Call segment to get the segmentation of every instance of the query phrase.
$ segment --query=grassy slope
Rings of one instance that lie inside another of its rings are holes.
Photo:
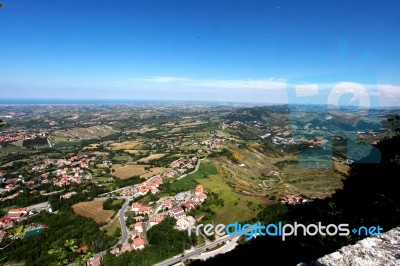
[[[244,221],[253,217],[259,210],[259,206],[262,202],[260,199],[235,193],[229,185],[225,181],[222,175],[218,171],[214,164],[210,162],[206,162],[202,161],[199,171],[171,184],[173,189],[180,189],[184,190],[193,189],[196,185],[198,183],[202,185],[206,191],[210,191],[218,194],[218,195],[224,202],[224,207],[214,207],[213,211],[215,211],[216,215],[213,222],[218,223],[230,223],[236,221]]]

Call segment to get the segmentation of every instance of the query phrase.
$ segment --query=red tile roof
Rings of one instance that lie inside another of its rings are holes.
[[[140,247],[139,246],[145,245],[145,242],[143,238],[139,237],[137,239],[136,237],[133,241],[133,245],[136,247]]]
[[[88,246],[86,245],[80,247],[75,251],[78,253],[84,253],[88,250]]]

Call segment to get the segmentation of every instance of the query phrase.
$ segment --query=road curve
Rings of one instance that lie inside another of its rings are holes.
[[[188,175],[192,174],[197,172],[200,166],[200,163],[201,159],[198,159],[198,161],[195,168],[192,172],[185,174],[177,178],[176,180],[179,180],[187,176]]]
[[[128,236],[128,229],[126,225],[125,217],[124,215],[126,210],[129,206],[129,199],[126,199],[125,202],[119,211],[118,216],[119,214],[119,218],[121,229],[121,239],[119,243],[123,245],[126,243]]]

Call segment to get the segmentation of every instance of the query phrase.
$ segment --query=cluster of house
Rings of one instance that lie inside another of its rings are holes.
[[[190,224],[195,223],[195,219],[191,216],[187,216],[186,213],[202,203],[207,197],[203,190],[203,186],[197,185],[193,192],[183,193],[178,194],[172,199],[168,198],[163,200],[162,201],[155,211],[151,206],[137,202],[133,202],[131,206],[131,210],[136,215],[134,218],[136,222],[130,234],[132,240],[122,246],[121,249],[117,248],[112,249],[110,253],[117,255],[126,252],[130,252],[134,250],[140,250],[145,248],[147,244],[144,238],[145,229],[146,230],[163,221],[166,217],[165,212],[170,216],[176,219],[176,228],[180,230],[186,230]],[[160,209],[162,214],[156,214]],[[178,204],[174,207],[176,201]],[[156,180],[152,180],[153,183]]]
[[[284,138],[275,136],[275,137],[272,138],[273,143],[277,145],[281,145],[296,144],[296,141],[292,138]]]
[[[57,168],[53,173],[55,177],[51,180],[48,179],[48,173],[42,173],[40,176],[40,183],[43,184],[51,183],[56,186],[61,187],[73,183],[81,183],[86,180],[91,180],[92,176],[83,169],[88,169],[89,165],[93,165],[96,158],[95,156],[89,157],[87,154],[82,156],[74,156],[67,159],[50,160],[46,160],[42,165],[35,166],[32,168],[32,172],[42,172],[47,168],[56,166]],[[31,180],[28,185],[34,186],[36,182],[39,182],[39,180]]]
[[[130,234],[131,241],[129,241],[120,248],[116,247],[111,250],[111,254],[117,255],[122,253],[129,252],[136,250],[140,250],[144,249],[147,244],[143,237],[144,232],[145,222],[143,222],[144,216],[149,216],[153,211],[152,206],[144,205],[138,202],[134,202],[131,207],[131,210],[138,216],[134,217],[136,222]],[[149,218],[149,223],[156,224],[160,222],[165,218],[162,216],[153,216]]]
[[[163,178],[173,178],[177,173],[176,171],[172,170],[170,171],[164,172],[162,175]]]
[[[12,209],[8,211],[8,212],[4,217],[0,218],[0,228],[4,228],[5,229],[10,228],[13,226],[14,222],[17,222],[26,217],[29,213],[29,209],[27,208],[15,208],[17,209]]]
[[[306,202],[308,200],[303,198],[299,195],[285,195],[283,196],[282,196],[278,199],[283,203],[285,203],[290,205],[294,205]]]
[[[137,215],[149,215],[153,210],[151,206],[145,205],[142,204],[138,202],[134,202],[131,207],[131,210]]]
[[[38,132],[30,132],[22,130],[18,130],[17,132],[4,132],[0,133],[0,143],[11,142],[22,140],[25,140],[34,139],[38,137],[46,138],[46,133],[44,132],[36,133]]]
[[[134,237],[131,243],[127,243],[122,246],[121,249],[117,248],[115,248],[111,250],[111,254],[117,255],[117,254],[121,253],[130,252],[134,250],[140,250],[144,249],[146,245],[147,245],[145,239],[140,236]]]
[[[177,206],[169,210],[169,215],[177,220],[176,224],[176,228],[180,230],[185,230],[188,228],[189,224],[194,222],[194,218],[185,214],[193,209],[202,204],[207,197],[201,185],[198,185],[194,190],[194,192],[191,197],[187,200],[179,194],[175,198],[176,201],[183,201]]]
[[[184,174],[188,170],[195,168],[198,158],[196,157],[191,158],[180,158],[170,163],[170,167],[174,169],[173,170],[165,172],[161,174],[156,175],[150,178],[146,181],[135,185],[131,188],[127,188],[121,191],[120,195],[124,196],[128,196],[137,197],[145,195],[149,192],[153,194],[160,193],[158,188],[162,183],[163,178],[171,178],[178,174]]]
[[[2,192],[9,191],[10,191],[17,187],[19,183],[23,183],[22,176],[21,177],[15,178],[10,179],[4,178],[1,179],[1,183],[6,184],[3,190],[1,190],[0,194],[2,194]],[[2,177],[5,175],[4,171]]]
[[[121,191],[121,195],[124,196],[131,196],[136,197],[143,196],[150,192],[153,194],[156,194],[160,192],[158,188],[163,182],[161,175],[157,175],[144,182],[135,185],[131,188],[127,188]]]
[[[221,144],[222,144],[223,140],[222,138],[210,138],[210,139],[202,141],[201,144],[203,147],[197,151],[200,153],[205,152],[210,153],[212,150],[217,149],[218,149]]]
[[[150,206],[142,204],[138,202],[134,202],[131,206],[131,210],[137,215],[134,218],[136,222],[130,234],[131,239],[132,239],[131,243],[127,243],[122,246],[121,249],[115,247],[110,253],[117,255],[121,253],[128,252],[135,250],[140,250],[145,248],[147,244],[144,238],[145,227],[148,229],[153,226],[161,222],[165,219],[165,215],[151,215],[154,209]],[[162,202],[161,208],[164,210],[172,208],[172,200],[167,199]],[[146,222],[142,221],[146,218],[143,216],[148,216],[149,218]]]
[[[4,217],[0,218],[0,228],[10,228],[14,226],[14,222],[18,222],[23,219],[27,218],[27,217],[38,213],[43,211],[52,212],[52,210],[51,206],[49,202],[45,202],[34,205],[31,205],[27,207],[21,208],[10,209]]]
[[[13,194],[9,195],[5,197],[0,197],[0,201],[4,201],[9,200],[15,198],[21,194],[22,192],[23,194],[23,190],[20,190],[18,191]],[[13,189],[15,187],[11,184],[10,184],[6,186],[7,191],[9,191]],[[10,186],[11,185],[13,186]]]
[[[180,158],[170,163],[170,167],[174,169],[174,171],[180,174],[182,174],[186,172],[188,170],[195,168],[196,163],[198,159],[195,155],[194,157],[190,158]]]

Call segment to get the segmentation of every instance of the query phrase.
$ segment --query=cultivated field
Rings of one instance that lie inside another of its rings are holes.
[[[154,167],[156,168],[151,168],[147,173],[140,175],[141,178],[145,178],[146,179],[158,174],[165,172],[172,169],[168,168],[160,167]]]
[[[152,160],[158,159],[163,157],[164,156],[166,155],[164,154],[152,154],[147,157],[139,159],[138,162],[144,162],[146,163]]]
[[[148,132],[155,131],[158,129],[154,127],[152,128],[143,127],[143,128],[136,130],[130,130],[126,132],[129,133],[144,133]]]
[[[97,156],[106,156],[110,154],[107,152],[93,151],[95,152],[91,152],[91,154],[93,154]]]
[[[132,149],[140,143],[141,142],[133,141],[123,141],[125,142],[117,143],[113,143],[110,145],[112,148],[112,150],[128,150]]]
[[[144,169],[147,165],[128,165],[116,164],[111,167],[116,171],[113,171],[113,169],[111,174],[116,177],[121,179],[125,179],[129,178],[133,176],[139,176],[144,174],[148,172],[148,171]]]
[[[114,211],[110,210],[103,210],[103,201],[100,200],[96,201],[98,200],[94,201],[86,202],[81,202],[73,205],[72,207],[76,213],[82,216],[94,219],[97,223],[108,222],[114,213]]]
[[[71,138],[67,137],[58,136],[52,135],[50,138],[50,142],[52,143],[53,147],[58,148],[69,147],[78,146],[82,143],[78,140],[72,140]]]
[[[247,149],[241,149],[231,146],[233,156],[239,163],[232,163],[229,159],[225,158],[214,159],[219,171],[225,178],[225,182],[237,192],[257,196],[266,195],[277,198],[280,196],[290,194],[302,194],[311,198],[322,198],[333,194],[335,190],[341,188],[342,184],[341,180],[342,176],[333,169],[304,168],[300,166],[296,155],[273,156],[257,150],[251,146]]]
[[[110,135],[110,134],[114,133],[114,130],[109,126],[103,125],[105,126],[94,126],[86,128],[76,128],[68,130],[62,131],[58,131],[54,133],[54,136],[66,138],[71,139],[91,139],[98,138]]]
[[[148,151],[145,150],[124,150],[124,152],[126,152],[130,154],[140,154],[141,152],[144,153]]]
[[[98,148],[100,144],[96,143],[94,144],[90,144],[82,149],[85,150],[90,149],[88,150],[93,149],[94,149]]]
[[[347,174],[350,168],[350,166],[343,163],[343,162],[336,160],[335,159],[333,163],[336,170],[343,174]]]

